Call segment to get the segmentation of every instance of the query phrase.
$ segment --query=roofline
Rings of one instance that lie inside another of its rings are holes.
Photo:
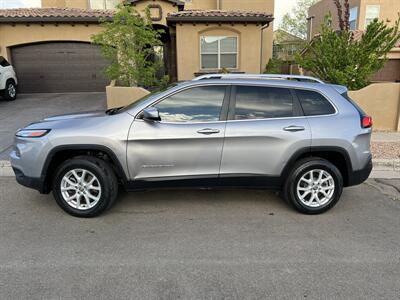
[[[176,23],[191,23],[195,22],[200,23],[229,23],[233,22],[254,23],[262,23],[266,24],[271,22],[275,19],[271,16],[271,17],[248,16],[245,17],[235,16],[230,17],[224,16],[167,16],[167,22]]]
[[[30,16],[31,17],[0,17],[0,23],[28,23],[26,22],[33,23],[50,23],[54,22],[63,23],[99,23],[101,19],[104,19],[108,21],[110,21],[114,18],[108,16],[94,17],[46,17],[38,16],[34,17]]]

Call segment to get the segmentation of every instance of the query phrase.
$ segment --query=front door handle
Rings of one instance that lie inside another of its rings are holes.
[[[293,125],[283,128],[284,131],[295,132],[300,131],[304,131],[305,129],[306,128],[302,126],[298,126]]]
[[[198,129],[197,133],[207,135],[215,134],[220,133],[220,130],[216,129],[207,128],[199,130]]]

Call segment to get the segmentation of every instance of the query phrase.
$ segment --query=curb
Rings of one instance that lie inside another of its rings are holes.
[[[390,172],[391,176],[395,176],[395,178],[400,178],[400,159],[374,159],[373,162],[373,177],[380,176],[382,175],[377,175],[379,174],[384,174],[381,176],[385,175],[385,173],[389,175]],[[9,161],[1,160],[0,161],[0,177],[11,177],[15,176],[10,163]]]

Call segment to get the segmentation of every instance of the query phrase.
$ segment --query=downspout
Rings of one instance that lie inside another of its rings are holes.
[[[217,10],[221,10],[222,8],[222,2],[221,4],[222,0],[216,0],[217,2]]]
[[[260,53],[261,51],[260,56],[260,74],[264,73],[263,72],[263,44],[264,40],[263,35],[264,30],[269,27],[270,23],[268,21],[268,23],[262,26],[261,29],[261,46]]]

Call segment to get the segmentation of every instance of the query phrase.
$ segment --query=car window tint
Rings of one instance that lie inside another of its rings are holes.
[[[159,110],[161,121],[170,122],[206,122],[219,121],[226,88],[225,86],[209,86],[205,87],[199,87],[186,90],[173,95],[154,106]]]
[[[235,120],[252,119],[259,119],[272,118],[289,117],[293,116],[293,98],[289,89],[282,88],[266,87],[244,86],[238,86],[236,92]]]
[[[318,92],[302,90],[296,90],[299,99],[305,115],[308,116],[322,115],[326,115],[335,113],[335,110],[331,103],[323,96]]]

